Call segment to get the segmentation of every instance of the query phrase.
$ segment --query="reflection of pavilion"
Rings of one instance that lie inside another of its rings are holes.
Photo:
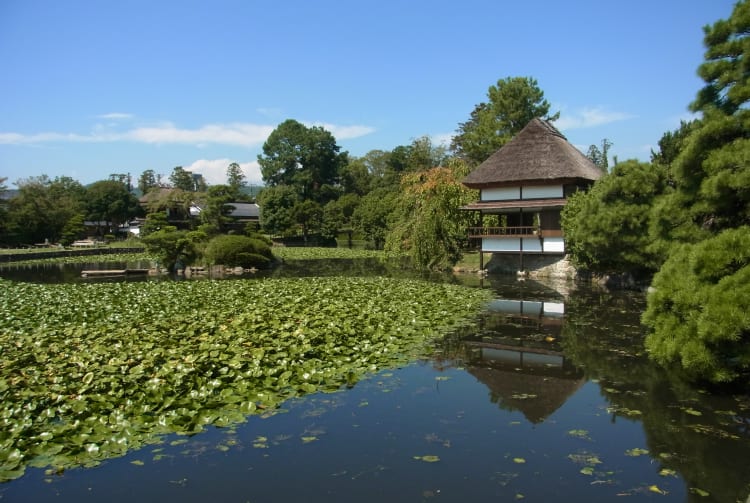
[[[521,411],[532,424],[541,422],[557,410],[585,381],[582,371],[574,367],[565,359],[560,342],[564,320],[564,303],[554,302],[498,299],[491,304],[488,312],[484,314],[478,332],[463,341],[469,353],[467,371],[490,388],[491,400],[504,408]]]

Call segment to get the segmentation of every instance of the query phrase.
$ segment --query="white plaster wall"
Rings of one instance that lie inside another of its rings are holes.
[[[544,239],[543,251],[545,252],[564,253],[565,249],[564,240],[562,237],[549,237]]]
[[[559,198],[563,197],[563,185],[551,185],[547,186],[523,186],[523,199]]]
[[[520,238],[484,238],[482,241],[482,250],[486,252],[516,252],[520,250]]]
[[[545,302],[543,305],[543,313],[546,315],[563,315],[565,312],[565,304],[561,303]]]
[[[498,188],[481,189],[481,201],[514,200],[520,199],[520,187],[502,187]]]
[[[543,252],[542,245],[538,237],[530,237],[528,238],[523,238],[523,252]]]

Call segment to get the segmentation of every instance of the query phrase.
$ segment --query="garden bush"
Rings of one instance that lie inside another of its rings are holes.
[[[254,267],[266,267],[273,261],[274,257],[268,244],[262,240],[245,236],[237,235],[220,235],[212,239],[208,244],[204,253],[204,257],[207,262],[213,264],[220,264],[225,266],[234,267],[238,266],[247,268]]]

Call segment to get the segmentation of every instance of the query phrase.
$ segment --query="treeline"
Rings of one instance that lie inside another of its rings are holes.
[[[255,237],[257,231],[274,238],[297,238],[303,242],[333,242],[343,232],[368,243],[370,247],[410,254],[419,267],[441,269],[454,265],[467,245],[466,228],[472,215],[457,208],[477,198],[477,194],[463,186],[460,180],[475,166],[504,144],[535,117],[557,118],[549,115],[549,105],[535,79],[527,77],[508,77],[489,87],[486,101],[477,104],[466,122],[459,124],[450,147],[433,144],[429,137],[421,137],[391,150],[372,150],[360,158],[343,151],[332,134],[321,127],[309,127],[291,118],[280,124],[267,139],[258,158],[264,185],[256,199],[260,207],[260,229],[246,229]],[[0,207],[5,225],[0,231],[0,242],[7,245],[49,242],[69,243],[93,231],[82,223],[100,222],[102,226],[92,230],[98,234],[115,232],[119,225],[135,217],[146,218],[140,234],[147,240],[155,231],[192,232],[190,239],[199,241],[230,232],[246,234],[245,229],[236,229],[229,217],[231,203],[254,201],[254,194],[247,194],[244,174],[236,162],[227,166],[227,184],[209,186],[202,177],[177,166],[168,178],[145,169],[134,188],[128,175],[116,175],[87,187],[69,178],[34,177],[17,181],[17,194]],[[184,244],[186,238],[162,233],[149,240]],[[197,257],[196,253],[181,253],[174,249],[169,255],[183,263]],[[140,205],[134,195],[136,187],[142,195]],[[200,207],[200,217],[189,214],[196,207]]]
[[[651,280],[652,291],[643,320],[652,330],[646,341],[647,348],[653,358],[665,365],[679,364],[695,378],[719,382],[746,382],[750,372],[750,174],[750,74],[747,67],[750,56],[750,5],[744,0],[736,5],[730,18],[705,27],[705,61],[697,71],[705,84],[689,107],[699,117],[662,136],[649,164],[630,161],[618,164],[586,193],[579,193],[570,200],[563,213],[563,226],[569,251],[577,265],[602,274],[631,273],[643,280]]]

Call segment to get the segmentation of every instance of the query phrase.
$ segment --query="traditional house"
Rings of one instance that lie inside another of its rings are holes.
[[[551,124],[541,119],[534,119],[510,141],[471,172],[463,181],[464,186],[480,190],[480,200],[461,208],[478,213],[477,226],[469,229],[469,238],[480,241],[480,251],[519,257],[520,270],[524,270],[524,255],[544,256],[553,260],[563,258],[566,251],[564,237],[561,229],[560,214],[568,197],[576,191],[587,188],[602,175],[601,170],[576,148]],[[480,267],[484,268],[483,257]]]

